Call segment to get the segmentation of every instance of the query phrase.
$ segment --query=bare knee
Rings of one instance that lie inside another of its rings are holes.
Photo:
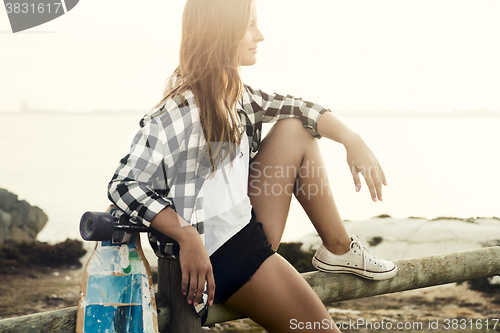
[[[296,118],[285,118],[287,119],[282,119],[276,122],[276,123],[273,127],[277,125],[280,127],[297,128],[295,129],[303,128],[302,120],[301,122],[300,119]]]
[[[280,120],[275,124],[273,126],[270,131],[268,135],[271,134],[275,134],[281,136],[285,136],[289,139],[297,140],[301,140],[308,139],[313,140],[314,138],[312,136],[303,125],[302,121],[296,118],[288,118]]]
[[[270,130],[261,142],[259,152],[254,160],[264,162],[265,164],[284,165],[295,165],[301,161],[306,151],[310,149],[311,145],[317,141],[303,126],[302,122],[299,119],[293,118],[279,120]]]

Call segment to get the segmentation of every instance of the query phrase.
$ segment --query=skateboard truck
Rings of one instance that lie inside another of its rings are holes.
[[[152,229],[143,225],[131,223],[128,216],[125,214],[118,215],[116,210],[109,212],[87,212],[82,215],[80,222],[80,233],[83,239],[87,241],[111,241],[112,245],[129,244],[131,240],[132,234],[142,232],[150,232]]]

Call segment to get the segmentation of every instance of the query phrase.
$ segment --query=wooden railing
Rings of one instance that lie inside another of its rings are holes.
[[[312,272],[301,274],[312,287],[323,303],[327,304],[347,300],[420,288],[493,276],[500,275],[500,247],[496,246],[482,249],[437,255],[419,258],[395,261],[398,266],[398,274],[393,279],[380,281],[366,280],[353,275],[343,274],[331,274],[319,272]],[[166,330],[173,333],[195,332],[201,330],[200,320],[192,307],[187,304],[180,288],[180,267],[176,260],[160,259],[158,264],[159,268],[159,292],[157,296],[158,315],[160,332]],[[76,315],[76,307],[8,319],[0,320],[0,332],[7,333],[67,333],[75,331]],[[227,308],[221,304],[210,307],[208,314],[207,325],[243,318],[243,316]]]

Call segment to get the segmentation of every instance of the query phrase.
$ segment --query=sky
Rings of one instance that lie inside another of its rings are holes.
[[[259,45],[258,64],[242,70],[244,82],[265,91],[292,94],[340,111],[361,110],[366,111],[389,110],[441,111],[483,109],[500,111],[500,0],[258,0],[259,25],[266,39]],[[25,31],[12,34],[5,9],[0,8],[0,111],[18,111],[22,102],[30,109],[76,111],[109,110],[149,110],[159,100],[166,80],[177,64],[183,0],[81,0],[73,10],[55,20]]]

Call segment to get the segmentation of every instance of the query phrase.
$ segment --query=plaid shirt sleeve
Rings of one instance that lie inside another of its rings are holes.
[[[203,222],[203,194],[202,188],[207,170],[200,162],[200,156],[205,156],[207,148],[202,129],[198,117],[198,111],[192,92],[169,100],[164,104],[143,117],[140,124],[141,128],[134,137],[129,153],[121,161],[113,177],[108,186],[108,198],[130,217],[132,222],[139,223],[149,226],[158,213],[165,208],[170,206],[184,219],[199,231],[201,237],[204,233]]]
[[[129,153],[122,159],[111,181],[108,186],[108,197],[113,202],[128,215],[131,217],[131,222],[140,223],[149,226],[153,219],[162,209],[173,205],[172,199],[167,197],[167,187],[165,182],[163,160],[164,149],[169,146],[165,144],[166,140],[166,135],[161,123],[158,123],[156,119],[149,119],[146,124],[143,117],[141,121],[141,128],[136,134],[133,139]]]
[[[245,86],[251,99],[252,108],[256,115],[256,122],[261,121],[265,123],[274,122],[282,119],[291,118],[297,118],[301,120],[305,128],[315,137],[319,138],[321,137],[317,130],[317,124],[322,114],[326,112],[331,111],[319,105],[290,95],[268,94],[260,90],[253,89],[249,86]]]
[[[245,115],[243,122],[246,127],[247,134],[252,143],[251,150],[253,155],[259,150],[261,138],[262,123],[269,123],[288,118],[297,118],[301,120],[305,128],[310,132],[313,137],[319,138],[321,137],[317,130],[317,126],[320,116],[326,112],[331,111],[319,105],[290,95],[268,94],[258,89],[254,89],[245,84],[245,93],[243,97],[242,104],[243,111]]]

